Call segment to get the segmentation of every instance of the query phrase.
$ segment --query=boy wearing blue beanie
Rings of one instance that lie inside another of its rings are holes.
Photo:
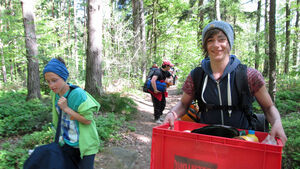
[[[78,168],[83,169],[93,169],[95,155],[98,151],[99,145],[99,139],[94,118],[94,113],[98,112],[100,105],[91,95],[79,87],[78,87],[66,82],[68,78],[69,73],[62,58],[54,58],[48,62],[43,71],[43,75],[51,90],[52,104],[52,111],[53,123],[55,126],[58,124],[59,112],[61,112],[61,130],[60,143],[63,144],[62,149],[67,156],[71,159]]]
[[[235,55],[231,55],[230,52],[234,43],[234,32],[232,27],[229,23],[222,21],[212,21],[203,29],[202,38],[202,47],[205,58],[201,63],[201,67],[198,67],[191,71],[186,80],[183,86],[183,95],[181,99],[174,108],[173,107],[166,117],[164,123],[169,123],[172,130],[174,127],[174,121],[185,114],[193,100],[197,100],[198,102],[200,113],[200,122],[208,124],[218,124],[230,126],[243,129],[250,129],[253,125],[248,115],[252,113],[251,111],[253,96],[257,100],[272,127],[270,134],[273,137],[279,137],[284,145],[287,139],[282,126],[280,115],[271,98],[266,88],[264,79],[260,72],[255,69],[242,65],[240,61]],[[239,95],[238,87],[236,83],[240,77],[241,73],[239,72],[245,72],[246,79],[243,80],[247,85],[247,91],[242,90],[247,94]],[[249,109],[245,109],[244,105],[249,106]],[[199,76],[203,79],[199,81]]]

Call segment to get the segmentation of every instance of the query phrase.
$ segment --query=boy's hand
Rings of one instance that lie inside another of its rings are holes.
[[[67,103],[67,99],[64,97],[60,97],[60,99],[58,101],[58,106],[63,110],[64,110],[68,107]]]

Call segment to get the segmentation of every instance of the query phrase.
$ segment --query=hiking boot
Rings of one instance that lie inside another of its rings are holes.
[[[162,121],[160,119],[156,119],[155,122],[157,124],[162,124]]]
[[[165,118],[161,117],[158,119],[162,122],[165,120],[163,119]]]

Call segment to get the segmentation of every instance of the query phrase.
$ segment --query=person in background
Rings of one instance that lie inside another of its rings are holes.
[[[158,68],[157,63],[155,62],[153,62],[153,64],[151,68],[149,69]]]
[[[178,79],[177,73],[177,69],[173,66],[170,70],[171,75],[172,74],[173,79],[174,80],[172,81],[174,86],[176,83],[177,78]]]
[[[173,80],[171,78],[172,76],[170,72],[169,73],[170,68],[174,65],[169,61],[165,60],[166,61],[163,61],[161,68],[155,70],[153,75],[151,78],[151,84],[153,88],[153,92],[150,92],[153,104],[154,110],[154,120],[157,124],[161,124],[163,120],[161,117],[165,108],[166,104],[167,91],[163,92],[157,90],[156,81],[164,82],[167,83],[171,83],[169,82]]]
[[[52,103],[52,110],[53,124],[57,126],[59,112],[62,111],[61,122],[61,130],[60,143],[63,144],[62,149],[78,168],[83,169],[93,169],[95,155],[98,151],[99,145],[100,144],[98,135],[93,117],[95,112],[98,112],[100,105],[91,95],[79,87],[78,87],[66,82],[68,78],[69,73],[62,58],[54,58],[48,62],[43,71],[44,77],[51,91]]]
[[[243,99],[237,96],[237,90],[234,78],[239,78],[235,76],[237,68],[240,63],[239,59],[234,55],[230,54],[234,41],[234,32],[232,26],[226,22],[220,21],[213,21],[206,26],[203,30],[202,37],[202,44],[205,57],[201,62],[201,66],[204,72],[202,88],[198,89],[195,89],[192,74],[195,69],[189,74],[182,88],[183,92],[181,99],[166,115],[164,123],[169,123],[171,129],[174,129],[174,121],[185,113],[192,101],[196,98],[203,103],[206,108],[201,113],[200,122],[208,124],[218,124],[232,126],[238,128],[248,129],[249,123],[244,112],[239,109],[235,110],[213,108],[209,110],[207,105],[216,105],[220,107],[224,106],[238,105],[239,101]],[[263,76],[255,69],[247,67],[247,71],[248,84],[251,94],[251,98],[254,97],[260,105],[268,121],[272,127],[270,133],[271,136],[280,138],[284,145],[287,140],[281,121],[280,115],[271,98],[267,90]],[[200,93],[196,97],[196,90]],[[201,109],[200,104],[198,109]]]

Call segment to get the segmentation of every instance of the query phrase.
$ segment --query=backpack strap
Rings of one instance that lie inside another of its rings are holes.
[[[149,80],[150,79],[151,81],[151,79],[154,74],[155,70],[159,69],[157,68],[151,68],[148,74],[146,79]]]
[[[60,131],[61,126],[61,122],[62,110],[59,108],[58,122],[56,130],[55,139],[54,143],[55,142],[57,143],[59,142],[59,138],[61,130]],[[69,85],[70,89],[69,88],[69,92],[66,97],[67,99],[72,91],[73,90],[77,88],[78,86],[73,85]]]
[[[202,80],[203,82],[203,78],[205,73],[201,66],[196,67],[193,71],[192,69],[191,76],[194,84],[195,94],[194,99],[198,101],[199,111],[199,112],[203,112],[206,111],[206,107],[204,102],[202,101],[201,96],[201,90],[203,85]]]
[[[241,107],[243,112],[244,112],[249,123],[249,129],[256,130],[257,116],[253,113],[252,106],[253,101],[254,103],[254,98],[251,94],[248,83],[247,68],[247,66],[243,64],[239,64],[237,68],[236,73],[235,83],[237,87],[238,93],[238,97],[240,98],[241,102],[239,103],[239,107]]]

